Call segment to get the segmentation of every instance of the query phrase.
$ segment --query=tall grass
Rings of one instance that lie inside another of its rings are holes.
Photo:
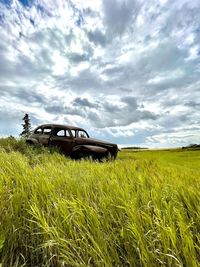
[[[26,146],[22,141],[15,141],[20,146],[15,148],[9,139],[0,140],[0,197],[0,263],[4,266],[70,266],[144,266],[148,267],[167,266],[199,266],[200,259],[199,242],[200,224],[199,220],[200,216],[200,187],[199,150],[191,154],[195,167],[189,160],[187,165],[188,152],[160,152],[156,153],[144,152],[137,153],[131,152],[121,152],[116,162],[99,163],[87,161],[74,162],[55,152],[51,152],[47,149],[35,150]]]

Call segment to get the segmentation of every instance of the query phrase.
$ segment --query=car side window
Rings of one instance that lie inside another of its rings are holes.
[[[63,137],[71,137],[70,133],[67,129],[57,128],[54,130],[54,136]]]
[[[70,133],[67,129],[66,132],[66,137],[71,137]]]
[[[43,130],[43,135],[50,135],[51,131],[51,127],[44,127]]]
[[[71,132],[74,138],[75,136],[76,138],[76,134],[75,130],[71,130]]]
[[[37,128],[39,129],[36,129],[34,133],[37,134],[42,134],[42,128]]]
[[[65,130],[63,129],[61,129],[57,131],[56,136],[61,137],[65,137]]]

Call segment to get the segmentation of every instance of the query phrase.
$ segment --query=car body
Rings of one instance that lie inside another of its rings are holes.
[[[91,138],[85,130],[81,128],[73,126],[54,124],[45,124],[37,127],[32,133],[26,140],[26,143],[34,145],[54,146],[59,148],[60,151],[66,155],[74,159],[78,159],[88,157],[92,157],[92,159],[96,159],[111,158],[115,159],[117,155],[118,151],[118,145],[107,142]]]

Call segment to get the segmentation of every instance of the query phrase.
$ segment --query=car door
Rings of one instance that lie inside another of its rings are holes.
[[[59,127],[57,127],[53,129],[52,134],[50,140],[50,144],[59,148],[61,151],[62,152],[67,155],[70,155],[73,145],[74,141],[74,139],[69,130],[65,128]]]
[[[52,127],[50,126],[44,126],[42,132],[42,133],[39,137],[39,141],[42,145],[47,146],[49,145],[49,140],[51,135],[52,129]]]
[[[32,138],[38,141],[38,144],[40,142],[40,138],[42,134],[42,127],[38,127],[37,130],[36,128],[34,132],[31,136]]]
[[[81,130],[77,129],[79,130],[76,130],[76,140],[75,138],[77,145],[85,145],[90,144],[89,140],[89,136],[86,132],[86,131],[79,129]]]

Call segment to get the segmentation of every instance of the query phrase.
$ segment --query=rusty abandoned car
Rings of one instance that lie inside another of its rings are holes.
[[[71,157],[73,159],[89,158],[101,160],[102,159],[115,159],[117,155],[118,151],[118,145],[107,142],[95,139],[89,137],[88,133],[84,129],[77,127],[64,125],[50,124],[44,124],[46,125],[41,125],[36,128],[33,132],[26,140],[27,144],[35,145],[54,146],[58,147],[61,152],[66,155]]]

